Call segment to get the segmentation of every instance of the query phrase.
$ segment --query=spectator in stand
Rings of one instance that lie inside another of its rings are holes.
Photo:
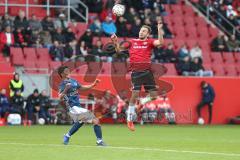
[[[99,101],[100,103],[98,104],[101,109],[101,113],[106,117],[110,117],[110,116],[114,119],[116,120],[117,118],[117,102],[118,104],[117,98],[113,95],[112,94],[109,90],[106,90],[104,93],[104,94],[100,101]]]
[[[65,36],[66,43],[68,43],[76,39],[75,35],[72,30],[72,28],[68,27],[66,30],[66,32],[64,32],[64,36]]]
[[[19,11],[19,15],[15,18],[14,23],[14,27],[17,28],[21,28],[25,31],[29,30],[29,23],[26,17],[25,16],[25,12],[21,10]]]
[[[66,20],[65,19],[65,15],[66,14],[62,13],[58,15],[60,16],[59,17],[54,23],[54,24],[55,29],[62,28],[60,29],[65,30],[68,26],[68,24]]]
[[[140,102],[142,106],[141,111],[141,124],[143,124],[145,122],[154,122],[156,120],[158,112],[157,110],[157,106],[153,103],[154,102],[148,99],[151,99],[149,95],[147,96],[144,98],[143,97],[140,101],[142,102]],[[145,101],[147,102],[144,102]]]
[[[57,5],[61,5],[65,6],[69,4],[68,3],[67,0],[54,0],[54,4]]]
[[[14,40],[14,36],[11,31],[11,27],[10,26],[6,26],[4,32],[1,32],[0,35],[0,50],[3,54],[5,57],[9,57],[10,55],[10,47],[14,45],[15,41]]]
[[[89,27],[89,28],[94,35],[97,36],[101,36],[102,34],[102,26],[99,18],[97,17],[95,17],[93,22]]]
[[[92,55],[96,56],[95,57],[95,60],[98,62],[100,62],[100,57],[104,56],[103,47],[102,41],[100,40],[101,39],[97,40],[96,45],[94,45],[92,51],[91,50]]]
[[[177,56],[176,58],[175,51],[173,49],[173,43],[168,43],[167,47],[168,48],[164,49],[161,47],[155,48],[154,51],[155,59],[158,61],[156,62],[165,63],[175,63],[177,60]]]
[[[0,96],[0,116],[1,118],[4,117],[7,112],[9,112],[10,106],[9,100],[8,99],[6,95],[6,89],[1,89]]]
[[[224,37],[224,35],[220,32],[217,37],[212,40],[211,45],[212,50],[217,52],[220,51],[218,52],[222,51],[226,51],[227,49]]]
[[[43,90],[40,95],[39,97],[40,99],[40,107],[39,118],[44,118],[46,123],[49,124],[51,122],[52,118],[48,110],[51,107],[49,95],[48,97],[47,92],[46,90]]]
[[[200,103],[198,104],[197,109],[197,113],[200,120],[201,116],[201,109],[206,105],[208,105],[209,119],[208,123],[210,124],[212,120],[212,111],[213,103],[215,99],[215,92],[212,86],[208,83],[204,81],[202,81],[201,84],[202,95],[202,99]]]
[[[195,58],[200,58],[200,61],[202,61],[202,50],[198,43],[196,43],[194,47],[190,50],[190,56],[192,60]]]
[[[117,34],[119,37],[127,37],[129,35],[128,30],[126,26],[127,26],[126,19],[125,18],[121,16],[121,17],[118,18],[116,22]]]
[[[44,31],[49,31],[51,33],[55,32],[54,31],[54,24],[52,18],[50,16],[46,16],[42,21],[41,23]]]
[[[136,21],[136,17],[140,18],[139,17],[139,15],[133,7],[130,7],[128,12],[124,13],[126,14],[124,15],[127,20],[128,23],[130,24],[134,24]]]
[[[40,109],[41,108],[40,105],[40,98],[38,89],[35,89],[33,93],[34,94],[29,95],[27,99],[27,103],[26,108],[28,123],[31,124],[32,124],[33,120],[34,113],[36,113],[37,118],[36,116],[37,123],[38,121]]]
[[[183,59],[188,56],[189,56],[189,51],[185,42],[181,47],[178,52],[178,58],[179,60]]]
[[[141,23],[141,19],[137,18],[135,18],[135,22],[134,23],[131,27],[130,34],[131,37],[138,37],[139,32],[142,25]]]
[[[84,0],[86,5],[89,7],[89,12],[97,13],[100,14],[102,12],[103,8],[103,0]],[[95,7],[92,7],[93,6]]]
[[[150,26],[152,26],[152,23],[150,18],[145,18],[144,20],[144,24]]]
[[[46,30],[47,31],[42,31],[40,34],[40,39],[42,44],[44,48],[46,48],[50,49],[50,48],[52,45],[52,38],[50,32]]]
[[[11,107],[10,112],[13,113],[17,113],[21,115],[23,118],[24,112],[24,107],[23,109],[24,105],[24,98],[21,94],[21,90],[16,90],[14,96],[10,98]]]
[[[29,24],[30,30],[35,31],[41,31],[42,29],[42,24],[41,23],[37,18],[35,14],[32,14],[32,18],[29,20]]]
[[[162,91],[162,95],[157,98],[154,102],[157,107],[158,112],[160,116],[161,119],[163,116],[164,115],[167,120],[169,124],[176,124],[176,120],[174,111],[170,108],[172,108],[169,97],[167,95],[166,91]]]
[[[107,16],[104,22],[102,22],[102,27],[103,31],[106,36],[111,36],[112,34],[116,34],[117,30],[115,25],[113,21],[112,22],[112,18],[108,16],[108,18]]]
[[[64,55],[63,48],[60,44],[59,41],[55,40],[49,51],[50,57],[51,55],[52,60],[57,61],[64,61]]]
[[[14,24],[12,19],[9,15],[8,13],[4,13],[6,14],[2,17],[1,21],[2,20],[1,26],[3,27],[0,27],[4,29],[6,26],[11,26],[9,27],[14,28]]]
[[[235,11],[234,10],[232,6],[233,5],[229,5],[227,6],[226,15],[228,19],[230,16],[231,15],[235,16],[233,17],[237,16],[237,12]]]
[[[85,41],[79,41],[78,44],[78,48],[76,49],[78,49],[81,56],[82,56],[84,57],[80,57],[80,61],[85,61],[89,62],[90,61],[94,61],[95,58],[91,55],[89,55],[88,51],[88,47],[86,45]]]
[[[116,17],[112,12],[112,8],[109,8],[105,7],[107,8],[103,9],[100,15],[100,19],[101,21],[105,21],[107,17],[111,18],[111,20],[115,22],[116,21]]]
[[[157,37],[157,32],[158,34],[157,25],[158,23],[162,23],[163,25],[164,37],[167,38],[173,38],[173,36],[166,23],[164,22],[162,17],[161,16],[157,16],[154,20],[155,25],[152,26],[152,31],[153,29],[152,33],[156,39]]]
[[[163,4],[161,0],[156,0],[153,4],[153,6],[154,8],[159,10],[161,14],[161,16],[166,16],[167,14],[167,13]]]
[[[228,51],[233,52],[240,52],[240,40],[237,40],[235,36],[236,35],[232,35],[230,38],[230,40],[226,42],[226,43],[228,50]]]
[[[13,32],[15,43],[14,45],[17,47],[21,47],[22,48],[28,46],[27,40],[24,34],[23,33],[22,29],[23,28],[19,27]]]
[[[66,42],[65,35],[64,37],[63,31],[61,27],[59,27],[55,30],[57,31],[53,34],[53,41],[57,41],[60,42],[61,45],[64,45]]]
[[[43,47],[41,43],[41,39],[40,32],[37,30],[33,31],[32,32],[32,33],[30,37],[29,38],[29,46],[31,47],[38,48],[42,48]]]
[[[190,72],[187,73],[189,74],[185,76],[198,76],[202,77],[204,76],[208,76],[212,77],[213,76],[213,72],[209,70],[207,72],[202,65],[202,63],[199,57],[195,57],[190,64]]]
[[[85,33],[81,36],[80,41],[84,41],[86,45],[88,48],[92,48],[93,39],[93,35],[90,29],[87,29]]]
[[[14,73],[13,79],[11,80],[9,85],[10,91],[10,97],[14,96],[14,93],[19,90],[21,91],[21,95],[23,95],[24,87],[23,81],[21,80],[18,73]]]
[[[179,75],[188,76],[189,74],[190,71],[191,73],[190,60],[189,56],[185,56],[183,59],[179,60],[179,61],[176,65],[176,69]]]
[[[69,42],[64,49],[64,57],[69,60],[70,59],[74,57],[72,56],[77,56],[76,48],[77,44],[77,41],[76,40],[72,40],[74,41]]]

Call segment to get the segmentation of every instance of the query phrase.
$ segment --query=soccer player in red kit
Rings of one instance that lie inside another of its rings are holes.
[[[162,22],[158,22],[158,39],[156,40],[148,38],[151,33],[151,27],[146,25],[142,26],[139,32],[139,38],[130,40],[131,45],[129,49],[130,63],[131,76],[132,86],[133,84],[131,99],[130,97],[129,105],[127,113],[127,123],[128,127],[131,131],[135,130],[133,122],[133,116],[135,113],[135,103],[139,96],[140,90],[141,92],[141,87],[144,86],[144,89],[150,93],[151,98],[153,98],[153,99],[158,96],[158,94],[153,74],[151,71],[151,61],[152,49],[155,47],[161,46],[163,43],[163,33],[162,26],[163,26]],[[117,36],[115,34],[111,36],[112,42],[114,43],[116,52],[119,53],[121,50],[118,40]]]

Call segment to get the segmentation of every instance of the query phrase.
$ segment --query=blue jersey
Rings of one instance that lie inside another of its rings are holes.
[[[71,87],[70,88],[67,92],[63,99],[67,107],[70,108],[74,106],[80,106],[80,99],[79,101],[80,97],[78,91],[78,90],[81,86],[76,80],[69,78],[70,79],[63,80],[59,85],[59,93],[63,92],[67,83],[71,83]]]

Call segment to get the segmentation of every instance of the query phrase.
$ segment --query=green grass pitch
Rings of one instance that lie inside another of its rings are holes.
[[[102,125],[104,139],[109,146],[107,147],[99,147],[95,146],[95,138],[92,126],[90,125],[85,125],[72,137],[69,145],[65,146],[61,143],[63,135],[71,126],[33,126],[31,127],[15,126],[0,127],[0,160],[84,160],[240,160],[240,130],[239,126],[230,126],[225,125],[219,126],[207,126],[185,125],[167,126],[169,125],[137,125],[135,132],[129,132],[125,125]]]

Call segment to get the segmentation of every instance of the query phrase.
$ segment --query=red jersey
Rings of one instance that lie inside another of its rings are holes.
[[[133,39],[129,41],[131,42],[131,46],[129,50],[130,60],[130,67],[131,71],[140,71],[149,70],[151,66],[151,60],[152,50],[154,46],[153,44],[154,40],[152,39],[140,40],[142,39]]]

